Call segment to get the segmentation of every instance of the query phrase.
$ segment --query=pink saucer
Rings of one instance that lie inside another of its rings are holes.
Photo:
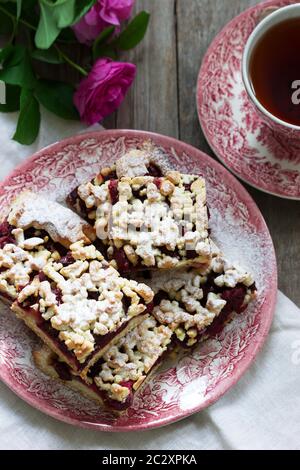
[[[217,156],[230,170],[247,183],[265,192],[284,198],[300,200],[300,142],[292,142],[275,134],[272,130],[259,116],[248,98],[242,81],[241,66],[243,52],[248,38],[266,9],[285,6],[296,2],[290,0],[271,0],[259,4],[241,14],[228,23],[213,41],[206,54],[198,76],[197,95],[198,115],[204,133],[209,144]]]
[[[262,216],[252,199],[239,182],[221,165],[197,149],[171,138],[144,132],[115,130],[78,135],[43,149],[19,166],[0,186],[0,216],[4,214],[10,201],[21,191],[28,188],[48,195],[49,199],[63,200],[69,192],[81,182],[88,180],[99,171],[99,167],[113,162],[129,149],[135,147],[146,139],[151,139],[168,153],[170,165],[183,172],[199,173],[206,177],[208,188],[208,200],[211,210],[211,220],[212,236],[223,249],[228,257],[253,273],[259,290],[258,298],[244,314],[236,316],[230,324],[219,334],[176,362],[164,366],[136,397],[132,406],[124,415],[118,417],[42,374],[35,366],[32,360],[32,349],[36,347],[38,340],[4,305],[0,304],[0,378],[18,395],[32,406],[62,421],[79,426],[104,431],[129,431],[154,428],[168,424],[200,411],[217,400],[236,383],[253,361],[264,342],[272,321],[277,291],[277,270],[273,244]]]

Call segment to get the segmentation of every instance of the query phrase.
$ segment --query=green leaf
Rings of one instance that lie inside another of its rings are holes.
[[[58,27],[62,29],[69,26],[73,23],[75,15],[75,0],[66,0],[60,4],[59,5],[57,1],[54,9],[54,15],[56,19]]]
[[[0,104],[0,112],[11,112],[18,111],[20,108],[20,94],[21,90],[20,87],[10,85],[6,85],[6,97],[5,95],[6,100],[6,104]]]
[[[92,7],[95,4],[97,0],[77,0],[76,2],[75,9],[75,13],[72,25],[76,24]]]
[[[36,60],[52,64],[59,64],[64,62],[64,61],[54,47],[44,50],[38,49],[34,50],[31,54],[32,55],[30,56]]]
[[[134,48],[144,37],[147,30],[148,24],[149,24],[150,14],[144,11],[142,11],[129,23],[127,27],[114,42],[114,46],[115,46],[122,50],[128,50]]]
[[[115,56],[116,56],[116,54],[114,50],[111,46],[107,45],[105,47],[105,43],[108,38],[113,34],[115,30],[115,26],[110,26],[102,31],[98,37],[94,40],[92,52],[93,52],[93,57],[94,61],[97,57],[105,56],[104,51],[109,52]],[[111,57],[111,55],[108,56]]]
[[[70,85],[60,82],[55,81],[39,80],[35,92],[35,94],[40,103],[47,109],[58,116],[68,120],[79,120],[79,115],[73,103],[73,96],[75,89]]]
[[[20,105],[20,112],[16,131],[12,139],[24,145],[28,145],[32,144],[35,140],[39,132],[41,115],[40,115],[39,104],[34,95],[33,92],[27,89],[23,88],[21,92]]]
[[[39,0],[40,8],[40,18],[37,31],[35,37],[35,43],[38,49],[48,49],[53,43],[56,39],[60,32],[61,28],[58,27],[56,19],[53,14],[52,7],[47,4],[44,0]]]
[[[0,72],[0,80],[2,80],[6,83],[12,85],[17,85],[26,88],[30,89],[34,87],[36,81],[27,49],[24,46],[18,45],[14,46],[10,46],[4,50],[4,59],[0,57],[0,60],[2,60],[3,68]]]
[[[53,43],[59,35],[61,30],[71,25],[75,18],[75,0],[57,0],[53,2],[49,0],[39,0],[40,10],[40,18],[38,27],[35,38],[36,46],[41,49],[48,49]]]
[[[17,6],[17,20],[19,20],[21,14],[22,6],[22,0],[16,0]]]

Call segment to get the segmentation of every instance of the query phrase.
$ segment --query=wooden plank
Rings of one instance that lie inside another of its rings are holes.
[[[178,116],[177,83],[176,42],[175,13],[175,0],[138,0],[135,7],[136,11],[146,10],[151,13],[150,25],[146,36],[140,45],[129,54],[124,54],[124,60],[131,61],[137,65],[137,75],[134,85],[128,94],[124,103],[118,111],[117,122],[118,128],[132,128],[152,131],[176,137],[178,136]]]
[[[195,97],[197,77],[200,65],[204,55],[210,43],[223,26],[232,18],[246,8],[258,2],[254,0],[232,0],[228,1],[220,0],[177,0],[176,4],[177,24],[178,56],[179,116],[179,133],[181,139],[213,155],[207,144],[200,128],[196,112]],[[278,259],[279,277],[279,288],[300,306],[299,272],[300,268],[300,203],[288,201],[270,196],[246,186],[258,204],[270,229],[274,242]]]

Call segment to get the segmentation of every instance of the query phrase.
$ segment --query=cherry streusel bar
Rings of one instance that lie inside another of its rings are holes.
[[[210,334],[216,334],[230,318],[231,314],[235,312],[239,314],[245,311],[250,302],[256,298],[257,291],[253,276],[243,269],[229,262],[211,241],[214,257],[208,265],[197,268],[178,270],[167,273],[161,272],[152,273],[146,272],[144,279],[154,292],[154,305],[153,314],[160,323],[169,326],[174,332],[177,340],[182,346],[191,347]]]
[[[146,285],[122,278],[117,271],[104,260],[102,255],[91,242],[94,237],[94,229],[70,210],[35,194],[27,192],[22,194],[13,202],[6,220],[1,224],[0,275],[0,286],[2,297],[11,302],[15,299],[12,309],[28,326],[75,370],[84,373],[111,344],[142,321],[153,298],[153,293]]]
[[[0,295],[3,300],[10,302],[14,300],[21,289],[28,284],[50,259],[57,261],[64,257],[70,244],[80,240],[90,243],[95,237],[93,228],[70,210],[28,191],[21,194],[12,204],[9,214],[0,225]]]
[[[70,246],[70,250],[63,259],[56,261],[50,260],[32,280],[28,285],[21,290],[12,308],[53,350],[75,370],[85,375],[88,370],[111,345],[142,321],[148,310],[147,305],[151,303],[153,296],[151,289],[145,285],[132,280],[123,279],[115,269],[106,262],[100,252],[92,245],[84,245],[84,241],[79,241]]]
[[[93,220],[99,242],[99,247],[109,260],[114,260],[115,266],[120,272],[126,273],[149,269],[175,269],[207,263],[211,259],[208,229],[208,217],[206,203],[206,193],[205,182],[203,178],[195,175],[183,175],[177,172],[169,172],[163,177],[141,176],[132,178],[124,177],[119,180],[113,179],[96,184],[95,181],[84,184],[78,187],[77,194],[86,207],[89,219]]]
[[[142,323],[119,340],[114,346],[110,347],[98,362],[91,368],[85,381],[75,375],[71,369],[46,347],[33,353],[36,364],[42,371],[54,378],[59,379],[70,387],[95,400],[106,405],[116,411],[124,411],[131,405],[135,394],[160,364],[172,345],[173,331],[166,326],[160,325],[152,316],[148,316]]]

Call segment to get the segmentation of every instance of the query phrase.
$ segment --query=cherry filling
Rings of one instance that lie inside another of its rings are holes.
[[[101,173],[100,175],[103,179],[104,181],[115,180],[117,179],[117,175],[115,170],[111,171],[107,174],[104,177]]]
[[[62,292],[60,288],[57,287],[55,288],[51,291],[55,294],[57,302],[58,302],[58,305],[61,305],[63,303],[62,298]]]
[[[78,191],[76,187],[68,196],[67,199],[67,204],[72,207],[77,207],[77,208],[79,211],[81,216],[88,220],[88,210],[83,200],[78,196]]]
[[[11,235],[11,233],[14,228],[14,227],[9,224],[7,220],[4,220],[0,225],[0,248],[2,249],[5,245],[10,243],[15,244],[16,244],[15,238]]]
[[[57,360],[56,360],[54,361],[53,362],[53,366],[58,375],[61,380],[66,381],[71,381],[73,377],[72,376],[70,368],[66,363],[61,362]]]
[[[133,266],[128,259],[123,248],[117,249],[119,248],[114,247],[114,258],[117,264],[118,268],[121,272],[127,272],[132,270]]]
[[[124,295],[123,294],[122,302],[124,311],[127,312],[129,308],[131,305],[131,300],[128,296]]]
[[[0,225],[0,238],[10,235],[14,227],[12,227],[8,222],[6,218]]]
[[[244,301],[247,290],[246,286],[240,285],[239,285],[232,289],[231,289],[224,290],[221,295],[223,300],[226,300],[227,303],[223,310],[235,311],[237,313],[241,313],[245,310],[246,306],[244,305]]]
[[[152,313],[154,308],[154,302],[150,302],[152,303],[147,304],[146,312],[148,313]]]
[[[243,313],[246,309],[248,305],[244,305],[245,298],[248,288],[244,284],[239,284],[233,288],[219,287],[214,284],[214,279],[219,275],[214,273],[209,276],[207,282],[201,286],[204,294],[200,304],[205,307],[209,293],[221,294],[221,298],[227,302],[219,316],[215,318],[212,324],[207,328],[199,332],[197,342],[201,341],[201,338],[207,335],[214,336],[221,331],[232,313],[235,312],[239,314]],[[161,290],[154,296],[154,306],[158,306],[163,300],[170,300],[168,294]],[[186,338],[182,341],[175,337],[176,342],[188,348],[187,341],[190,338]],[[256,291],[255,282],[249,289],[252,293]],[[178,302],[179,306],[184,310],[186,309],[184,303]],[[184,330],[184,325],[182,325],[182,326]]]
[[[43,282],[49,279],[47,277],[44,273],[45,272],[40,271],[38,275],[39,277],[39,281],[41,282]]]
[[[157,177],[158,178],[163,176],[161,169],[160,170],[159,166],[152,162],[151,161],[147,167],[148,171],[148,175],[147,176]]]
[[[75,261],[75,260],[72,255],[71,252],[69,252],[59,260],[59,263],[63,264],[64,267],[68,266],[74,263]]]
[[[160,190],[162,183],[162,179],[160,178],[154,178],[154,181],[153,181],[155,185],[156,185],[159,190]]]
[[[108,188],[109,189],[110,197],[112,205],[116,204],[119,200],[118,181],[119,180],[110,180]]]

